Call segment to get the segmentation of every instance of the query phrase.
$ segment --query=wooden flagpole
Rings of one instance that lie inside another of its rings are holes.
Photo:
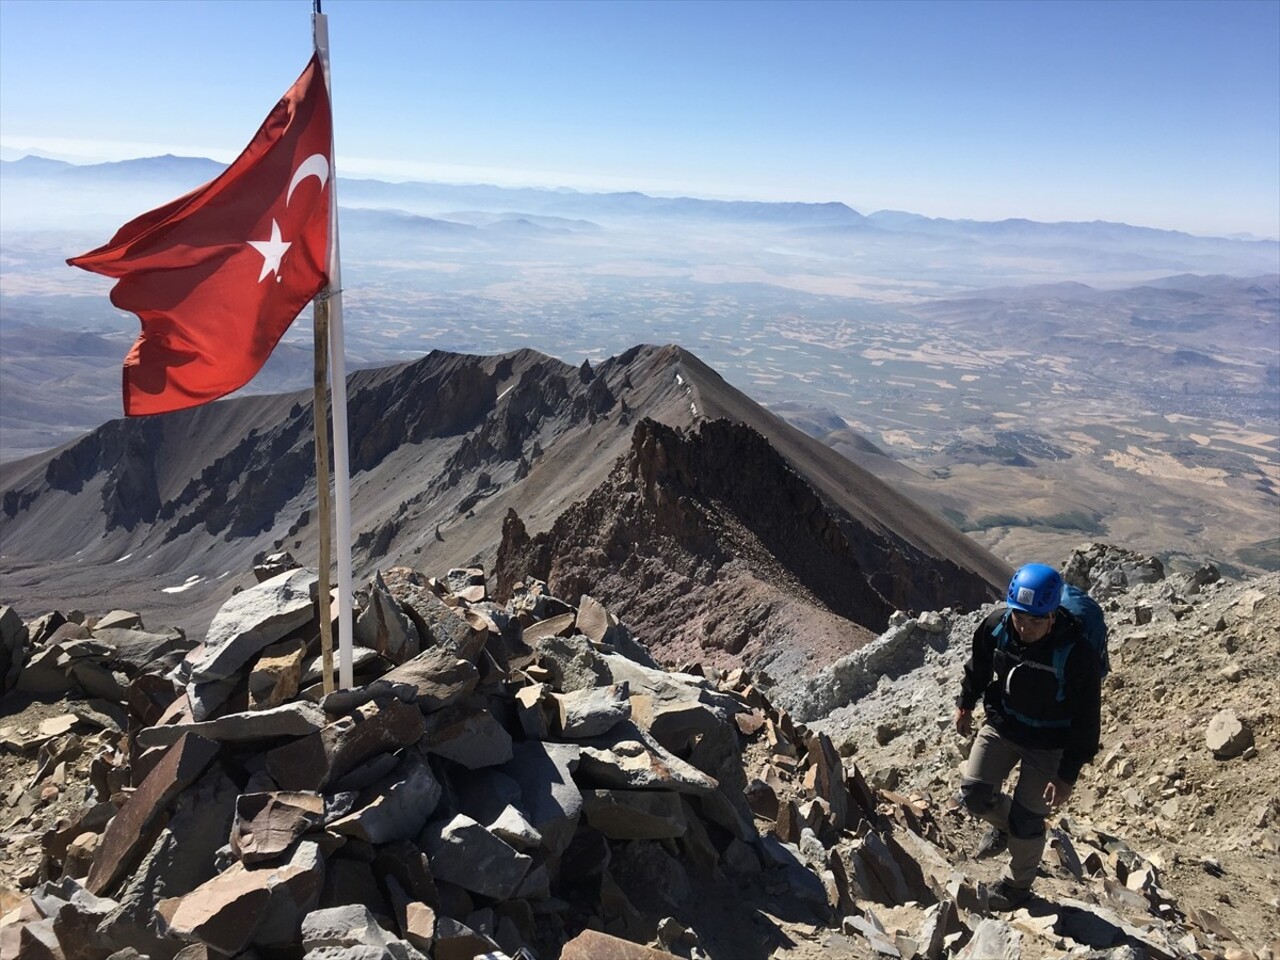
[[[321,370],[327,354],[331,363],[327,374],[333,385],[332,397],[336,515],[339,624],[339,686],[345,690],[353,685],[353,590],[351,565],[352,549],[350,509],[349,454],[346,396],[345,351],[342,323],[340,253],[337,210],[337,181],[335,157],[331,140],[330,151],[330,218],[328,267],[329,285],[316,303],[316,356],[317,398],[321,392]],[[326,692],[330,689],[332,674],[331,616],[329,612],[329,583],[331,512],[328,487],[327,402],[317,430],[318,485],[321,478],[320,462],[322,434],[324,439],[323,496],[318,496],[317,510],[322,510],[321,562],[320,588],[323,594],[321,605],[321,639]],[[327,19],[321,11],[321,0],[314,0],[313,25],[314,48],[319,54],[332,109]],[[322,312],[324,341],[320,340]]]
[[[319,532],[318,584],[319,624],[322,656],[323,688],[326,694],[334,692],[330,572],[331,558],[331,506],[329,486],[328,411],[328,372],[329,306],[327,293],[323,293],[314,300],[313,309],[314,341],[314,389],[313,414],[315,437],[317,500]]]

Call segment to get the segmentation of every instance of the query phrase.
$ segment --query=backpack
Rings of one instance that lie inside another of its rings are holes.
[[[1102,608],[1089,594],[1069,584],[1064,584],[1060,607],[1066,609],[1080,624],[1082,635],[1095,656],[1101,679],[1111,672],[1107,647],[1107,629]],[[1066,663],[1075,642],[1060,646],[1054,650],[1052,665],[1058,681],[1057,702],[1065,701],[1066,675]],[[993,631],[999,649],[1003,650],[1007,648],[1009,632],[1006,625],[1010,615],[1007,610]]]
[[[1108,634],[1103,612],[1100,606],[1089,594],[1070,584],[1064,584],[1060,606],[1068,610],[1079,621],[1085,638],[1095,654],[1099,668],[1100,677],[1105,678],[1110,671],[1110,665],[1107,644]]]

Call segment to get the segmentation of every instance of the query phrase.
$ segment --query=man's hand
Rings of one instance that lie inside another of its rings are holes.
[[[971,736],[973,731],[972,711],[961,708],[957,708],[954,719],[955,729],[961,736],[967,738]]]
[[[1055,777],[1046,785],[1043,796],[1050,806],[1055,808],[1066,802],[1073,790],[1072,785],[1060,779]]]

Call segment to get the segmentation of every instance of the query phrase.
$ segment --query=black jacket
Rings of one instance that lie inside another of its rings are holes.
[[[1011,742],[1034,749],[1063,749],[1058,776],[1069,784],[1075,784],[1083,765],[1091,760],[1099,750],[1101,682],[1097,657],[1084,637],[1080,624],[1066,609],[1058,608],[1050,634],[1034,644],[1023,644],[1003,609],[991,613],[975,630],[970,657],[965,666],[959,706],[972,711],[980,696],[983,700],[987,722]],[[1056,658],[1064,664],[1061,680],[1055,667],[1055,651],[1065,651]]]

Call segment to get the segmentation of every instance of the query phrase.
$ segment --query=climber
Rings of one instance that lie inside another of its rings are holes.
[[[1009,584],[1006,606],[987,616],[975,631],[954,718],[956,732],[967,738],[974,730],[972,711],[981,696],[985,717],[972,746],[960,791],[962,806],[992,825],[979,847],[978,856],[997,853],[1007,845],[1011,860],[988,901],[995,910],[1012,910],[1027,900],[1045,845],[1045,816],[1068,799],[1083,767],[1099,749],[1101,684],[1100,664],[1075,615],[1060,606],[1064,582],[1057,571],[1043,563],[1021,566]],[[1000,791],[1015,766],[1020,767],[1011,796]]]

